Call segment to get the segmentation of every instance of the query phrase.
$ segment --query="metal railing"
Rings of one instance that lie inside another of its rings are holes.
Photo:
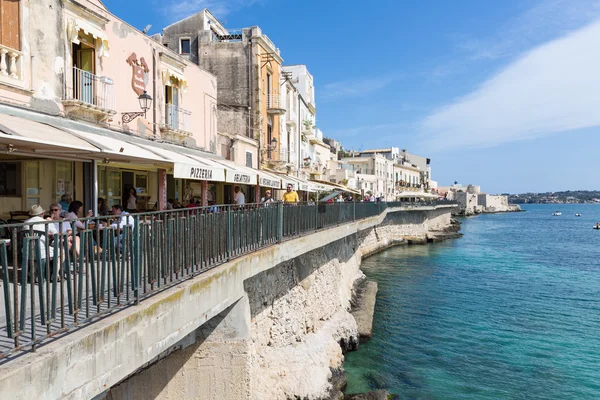
[[[172,104],[165,104],[165,114],[163,118],[162,125],[163,128],[171,129],[175,130],[186,131],[186,124],[189,130],[189,124],[188,119],[191,114],[191,112]]]
[[[397,201],[387,202],[387,207],[391,208],[401,207],[406,208],[429,207],[434,206],[457,205],[457,202],[454,200],[447,200],[443,199],[441,200],[433,200],[411,201]]]
[[[299,203],[291,205],[281,203],[215,206],[107,217],[96,217],[67,221],[49,221],[41,219],[35,222],[1,225],[4,239],[0,239],[0,359],[16,351],[31,347],[33,351],[44,340],[118,310],[126,305],[135,304],[151,294],[206,271],[231,259],[283,241],[341,224],[379,215],[387,208],[386,203],[349,202],[345,203]]]
[[[267,97],[267,108],[270,109],[285,109],[285,96],[284,96],[280,94],[268,94]]]
[[[104,109],[115,111],[115,93],[113,80],[107,77],[97,76],[90,72],[74,67],[73,66],[71,85],[67,81],[67,86],[65,92],[65,100],[73,100],[98,107]]]

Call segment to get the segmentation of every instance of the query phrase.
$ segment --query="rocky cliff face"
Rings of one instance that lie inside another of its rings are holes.
[[[343,347],[356,347],[358,340],[357,325],[349,310],[354,282],[363,277],[359,269],[359,259],[354,252],[357,246],[356,237],[351,236],[270,270],[245,282],[245,288],[249,296],[251,313],[252,365],[252,387],[253,399],[284,399],[288,398],[317,399],[330,398],[333,388],[331,382],[333,375],[343,367]]]
[[[426,242],[450,233],[456,233],[459,228],[450,217],[450,210],[442,210],[389,213],[383,223],[376,227],[352,235],[265,272],[245,282],[245,289],[249,297],[251,313],[251,391],[253,399],[322,399],[343,398],[339,389],[345,351],[355,349],[358,344],[358,333],[356,321],[350,313],[351,300],[357,284],[365,278],[360,269],[360,262],[363,257],[396,244],[407,242],[408,238],[418,238]]]

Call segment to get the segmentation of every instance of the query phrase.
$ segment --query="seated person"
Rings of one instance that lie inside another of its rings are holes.
[[[33,225],[33,231],[39,235],[39,245],[42,260],[46,260],[46,248],[45,244],[47,239],[45,234],[47,225],[48,239],[49,239],[55,234],[59,233],[55,225],[51,223],[45,224],[46,221],[43,217],[45,210],[38,204],[31,206],[29,213],[30,218],[24,221],[25,224],[21,230],[31,232],[32,226],[26,224],[33,223],[37,223]],[[49,258],[53,258],[54,249],[51,245],[49,248]]]
[[[80,213],[83,208],[83,203],[80,201],[73,201],[69,206],[68,212],[65,214],[64,219],[68,221],[73,221],[72,226],[74,225],[77,229],[81,230],[86,229],[85,225],[83,221],[79,221],[76,219],[80,218]],[[93,213],[91,210],[87,213],[86,217],[93,217]]]
[[[131,226],[133,232],[135,222],[133,218],[128,212],[123,210],[122,206],[120,204],[116,204],[112,206],[112,215],[116,217],[116,220],[112,223],[111,227],[115,228],[115,230],[123,229],[124,226]],[[124,238],[124,234],[120,233],[118,237],[115,237],[115,249],[120,247]]]
[[[64,221],[61,216],[62,212],[61,203],[54,203],[50,205],[50,217],[47,219],[50,221],[55,221],[54,225],[57,231],[61,231],[62,233],[66,233],[72,231],[71,225],[69,221]],[[61,223],[62,221],[62,232],[60,229]]]

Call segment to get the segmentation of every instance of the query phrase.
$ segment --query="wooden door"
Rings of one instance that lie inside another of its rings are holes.
[[[17,50],[21,50],[20,37],[20,0],[0,0],[0,40],[3,45]]]

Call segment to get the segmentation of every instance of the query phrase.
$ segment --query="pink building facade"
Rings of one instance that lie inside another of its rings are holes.
[[[33,204],[41,204],[46,208],[66,194],[84,202],[86,209],[96,209],[96,197],[104,197],[109,205],[126,202],[126,192],[132,187],[138,192],[138,210],[163,209],[168,196],[183,201],[224,201],[222,187],[241,174],[252,175],[252,171],[239,171],[216,156],[217,130],[217,82],[216,77],[114,16],[97,0],[0,0],[0,11],[3,16],[0,27],[0,210],[0,219],[14,218],[13,212],[26,210]],[[199,169],[207,172],[193,175],[186,172]],[[257,181],[255,174],[245,182]],[[208,176],[215,180],[199,179]]]

